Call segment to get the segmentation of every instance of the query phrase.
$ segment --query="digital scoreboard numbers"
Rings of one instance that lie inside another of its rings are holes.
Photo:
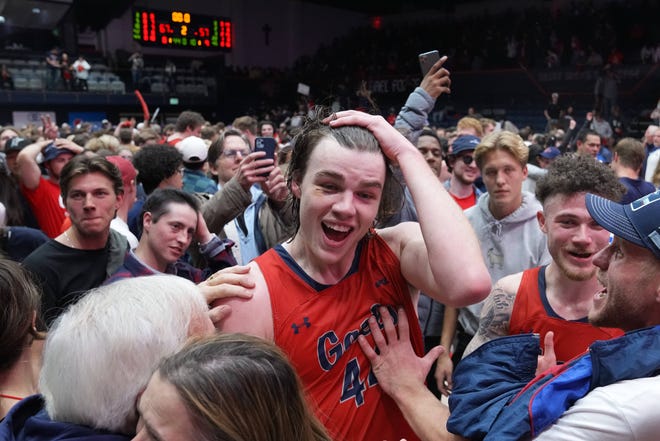
[[[223,17],[212,17],[178,10],[174,11],[141,10],[135,9],[133,15],[133,39],[143,45],[173,48],[231,51],[233,31],[231,21]]]

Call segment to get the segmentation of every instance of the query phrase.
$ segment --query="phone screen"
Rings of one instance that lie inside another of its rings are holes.
[[[438,50],[433,50],[435,51],[431,51],[419,54],[419,59],[421,71],[424,76],[428,73],[431,68],[440,58]]]

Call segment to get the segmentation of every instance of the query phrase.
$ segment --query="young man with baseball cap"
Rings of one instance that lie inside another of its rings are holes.
[[[83,151],[83,147],[65,139],[59,139],[39,141],[23,148],[17,155],[16,164],[21,191],[27,200],[33,212],[42,231],[52,239],[61,233],[61,226],[65,217],[65,209],[60,197],[60,188],[59,183],[61,170],[73,157]],[[38,160],[40,154],[42,158],[42,164],[48,173],[46,177],[42,176]]]
[[[451,152],[447,157],[447,164],[448,170],[452,173],[450,180],[444,185],[450,195],[457,203],[464,210],[475,205],[477,200],[482,193],[474,184],[474,183],[481,174],[474,158],[474,151],[480,142],[479,138],[473,135],[462,135],[455,139],[452,145]]]
[[[204,169],[208,155],[209,148],[206,142],[202,138],[195,136],[190,136],[177,143],[176,148],[182,153],[184,167],[183,174],[183,190],[192,193],[206,193],[213,194],[218,190],[217,185],[213,180],[206,175]]]
[[[538,154],[538,160],[539,166],[543,169],[547,169],[554,161],[557,157],[561,155],[561,151],[556,147],[548,146]]]

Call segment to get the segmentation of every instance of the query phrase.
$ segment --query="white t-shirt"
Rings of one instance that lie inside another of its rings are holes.
[[[130,230],[127,224],[121,218],[115,217],[111,222],[110,227],[114,230],[120,233],[125,236],[130,245],[130,249],[133,250],[138,246],[138,240],[134,234]]]
[[[660,440],[660,411],[658,405],[660,401],[660,376],[623,381],[595,389],[578,401],[554,424],[534,439],[540,441],[651,441]]]

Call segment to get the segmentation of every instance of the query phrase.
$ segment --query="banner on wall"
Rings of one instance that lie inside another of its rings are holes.
[[[13,111],[12,114],[13,126],[18,128],[22,128],[31,125],[40,127],[42,124],[41,116],[49,116],[52,122],[57,123],[56,119],[56,115],[54,111]]]
[[[107,114],[104,112],[69,112],[68,117],[68,122],[72,128],[81,123],[90,123],[92,126],[92,131],[101,130],[103,121],[107,119]]]

